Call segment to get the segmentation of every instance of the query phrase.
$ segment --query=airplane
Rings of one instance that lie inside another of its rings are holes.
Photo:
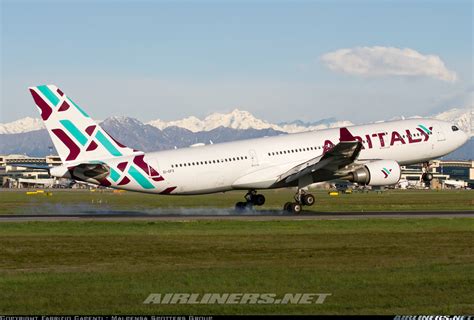
[[[465,188],[468,186],[468,183],[464,181],[460,180],[449,179],[445,180],[444,181],[444,186],[448,188],[458,189]]]
[[[163,195],[197,195],[239,190],[247,191],[243,201],[236,204],[236,210],[244,210],[265,204],[265,197],[256,190],[296,187],[295,200],[284,203],[283,210],[297,214],[301,212],[303,207],[315,204],[315,197],[307,191],[307,186],[317,182],[343,180],[361,185],[376,186],[394,185],[399,181],[401,174],[400,165],[423,163],[427,173],[430,160],[448,154],[463,145],[468,139],[468,135],[453,124],[437,120],[420,118],[329,129],[200,146],[147,153],[127,147],[117,141],[102,128],[77,104],[55,85],[39,85],[29,89],[63,164],[50,168],[50,174],[55,177],[72,179],[112,188]]]

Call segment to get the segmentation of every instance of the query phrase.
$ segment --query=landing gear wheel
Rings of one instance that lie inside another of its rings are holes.
[[[422,179],[424,182],[428,182],[432,181],[433,177],[433,174],[431,173],[423,173],[422,175]]]
[[[286,202],[284,205],[283,210],[287,212],[291,212],[291,207],[292,203],[290,202]]]
[[[302,201],[303,205],[310,206],[311,206],[315,203],[315,199],[313,195],[309,194],[305,194],[304,196],[303,194]]]
[[[252,201],[254,205],[261,206],[265,203],[265,197],[261,194],[257,194],[252,197]]]
[[[247,206],[247,203],[245,202],[237,202],[235,206],[235,210],[240,212],[246,210]]]
[[[301,212],[302,208],[302,206],[298,203],[291,203],[290,209],[291,207],[291,212],[295,214],[299,214]]]

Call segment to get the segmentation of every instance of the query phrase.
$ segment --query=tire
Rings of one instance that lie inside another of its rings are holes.
[[[246,203],[244,202],[237,202],[235,206],[235,210],[241,212],[245,210],[246,208]]]
[[[307,206],[311,206],[315,203],[315,199],[313,195],[309,194],[305,194],[302,198],[302,200],[303,204]]]
[[[298,203],[291,203],[291,212],[295,214],[299,214],[302,210],[302,208],[300,204]]]
[[[253,204],[258,206],[262,206],[265,202],[265,197],[263,196],[264,195],[258,194],[254,196],[252,200]]]
[[[286,212],[291,212],[291,207],[292,203],[290,202],[286,202],[283,208],[283,210]]]

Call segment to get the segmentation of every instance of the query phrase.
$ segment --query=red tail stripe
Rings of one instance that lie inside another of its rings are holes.
[[[52,129],[52,131],[61,141],[69,150],[69,154],[65,160],[67,161],[74,160],[76,159],[80,152],[80,149],[65,132],[61,129]]]
[[[172,187],[169,187],[164,190],[165,191],[160,192],[160,194],[169,194],[177,188],[176,186]]]
[[[123,172],[127,166],[128,162],[122,162],[118,164],[117,167],[119,170]]]
[[[96,142],[94,141],[92,141],[87,148],[86,151],[92,151],[96,149],[97,149],[98,146]]]
[[[125,176],[118,184],[119,185],[125,185],[129,183],[130,181],[130,179],[129,178]]]
[[[68,110],[70,106],[66,101],[63,101],[63,102],[58,110],[60,112]]]
[[[41,112],[41,116],[44,121],[48,120],[48,119],[52,113],[52,108],[37,94],[34,90],[30,89],[30,91],[37,106],[40,108]]]

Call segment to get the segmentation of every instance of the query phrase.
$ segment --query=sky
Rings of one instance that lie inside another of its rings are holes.
[[[0,123],[9,122],[28,116],[39,117],[27,89],[29,85],[56,84],[96,119],[104,119],[110,116],[129,116],[145,121],[160,119],[168,121],[189,116],[203,117],[214,112],[227,112],[237,108],[248,111],[260,118],[273,122],[298,120],[313,121],[333,117],[358,123],[388,119],[399,116],[428,115],[456,107],[469,107],[473,105],[473,5],[472,1],[223,1],[47,1],[1,0],[1,60]]]

